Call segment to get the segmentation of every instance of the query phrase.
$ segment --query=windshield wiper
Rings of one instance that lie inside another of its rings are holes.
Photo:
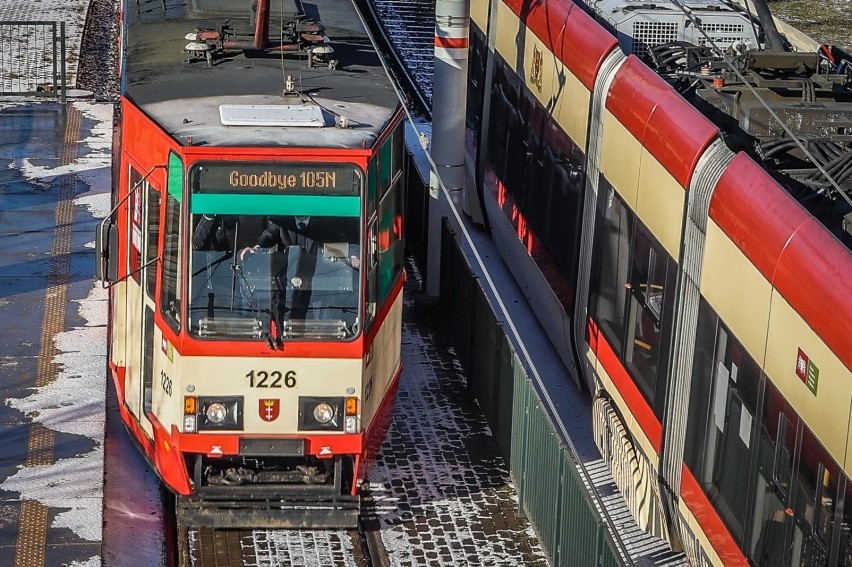
[[[254,290],[248,282],[240,266],[235,263],[231,266],[240,280],[241,285],[245,287],[249,301],[248,305],[250,310],[261,323],[261,331],[269,346],[273,350],[277,349],[277,345],[269,330],[272,319],[272,314],[270,309],[268,320],[264,321],[261,315],[262,311],[254,307],[256,300],[254,294]]]

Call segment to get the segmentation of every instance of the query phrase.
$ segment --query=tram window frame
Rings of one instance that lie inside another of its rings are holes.
[[[378,304],[378,236],[377,232],[378,220],[378,214],[376,213],[371,216],[370,222],[367,228],[366,239],[367,251],[365,258],[367,265],[367,270],[365,296],[365,310],[364,314],[365,324],[364,326],[365,330],[369,330],[376,317]]]
[[[394,154],[399,152],[394,151],[395,146],[399,139],[393,133],[386,138],[375,157],[375,166],[377,197],[380,206],[383,199],[392,186],[401,168],[395,167],[398,158],[395,158]]]
[[[599,179],[598,202],[596,206],[595,247],[593,254],[593,275],[590,287],[592,291],[589,296],[589,313],[592,314],[599,328],[621,361],[623,352],[623,339],[627,322],[628,296],[624,291],[624,286],[629,280],[632,240],[636,219],[633,213],[601,172]],[[611,235],[615,240],[615,246],[607,247]],[[602,315],[608,307],[611,312],[608,316]]]
[[[472,23],[470,27],[470,45],[468,71],[468,78],[466,124],[467,128],[478,133],[482,123],[482,113],[484,105],[484,90],[486,82],[487,50],[485,33]]]
[[[700,298],[686,437],[685,462],[737,543],[751,556],[755,554],[756,535],[766,523],[756,508],[757,469],[762,457],[766,458],[765,413],[764,376],[761,367],[703,297]],[[772,531],[775,538],[782,532]]]
[[[128,225],[128,273],[135,282],[141,285],[141,272],[145,233],[144,222],[144,212],[142,187],[137,187],[143,180],[143,175],[131,165],[128,168],[128,178],[127,189],[129,194],[127,219]]]
[[[791,481],[792,494],[787,498],[794,518],[792,540],[790,544],[793,563],[825,564],[829,556],[836,517],[840,468],[807,425],[800,418],[794,471]],[[827,518],[823,517],[824,500],[829,498],[830,506]],[[825,531],[819,530],[821,518],[826,520]]]
[[[162,244],[163,248],[161,267],[162,273],[161,280],[160,311],[168,325],[176,332],[180,332],[182,317],[182,271],[181,264],[183,256],[182,235],[182,223],[183,211],[182,200],[178,200],[175,195],[182,196],[183,184],[183,162],[173,151],[169,153],[165,216],[165,224]]]
[[[390,188],[380,200],[376,227],[378,231],[377,235],[379,272],[378,293],[379,301],[383,304],[387,299],[394,284],[402,272],[402,268],[404,260],[404,239],[398,225],[404,206],[403,201],[404,197],[401,190],[401,176],[397,176]]]
[[[145,182],[146,200],[146,211],[147,217],[146,221],[145,254],[146,291],[149,298],[153,300],[155,297],[157,270],[156,262],[155,261],[159,254],[160,234],[160,215],[162,207],[161,191],[149,183]]]

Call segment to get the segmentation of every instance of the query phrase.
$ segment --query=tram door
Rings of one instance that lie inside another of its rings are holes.
[[[128,406],[148,436],[154,436],[151,425],[145,416],[145,410],[150,407],[150,395],[152,376],[151,360],[153,351],[153,315],[159,240],[160,192],[131,167],[128,182],[130,194],[129,203],[129,264],[130,276],[127,281],[127,302],[125,398]]]
[[[145,183],[145,216],[144,220],[146,229],[144,241],[144,266],[142,271],[144,290],[142,297],[142,307],[143,313],[141,333],[141,365],[142,387],[141,395],[143,416],[151,410],[153,375],[154,313],[155,305],[155,299],[156,277],[160,263],[158,259],[160,226],[161,194],[159,190],[152,185]],[[151,435],[149,419],[140,419],[145,430]]]
[[[144,207],[145,188],[142,173],[129,166],[126,189],[129,193],[128,202],[127,237],[128,255],[125,306],[126,315],[125,322],[125,368],[124,387],[125,403],[138,420],[141,414],[141,352],[138,347],[140,340],[139,332],[142,327],[143,286],[142,286]]]

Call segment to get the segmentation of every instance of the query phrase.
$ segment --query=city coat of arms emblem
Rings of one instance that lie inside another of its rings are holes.
[[[279,416],[280,408],[280,399],[259,399],[259,414],[261,419],[268,422],[274,421]]]

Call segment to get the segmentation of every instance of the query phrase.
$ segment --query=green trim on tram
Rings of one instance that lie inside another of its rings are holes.
[[[353,217],[361,216],[361,201],[359,196],[335,196],[243,194],[196,193],[192,195],[191,210],[192,214],[217,214],[240,215],[254,214]]]

